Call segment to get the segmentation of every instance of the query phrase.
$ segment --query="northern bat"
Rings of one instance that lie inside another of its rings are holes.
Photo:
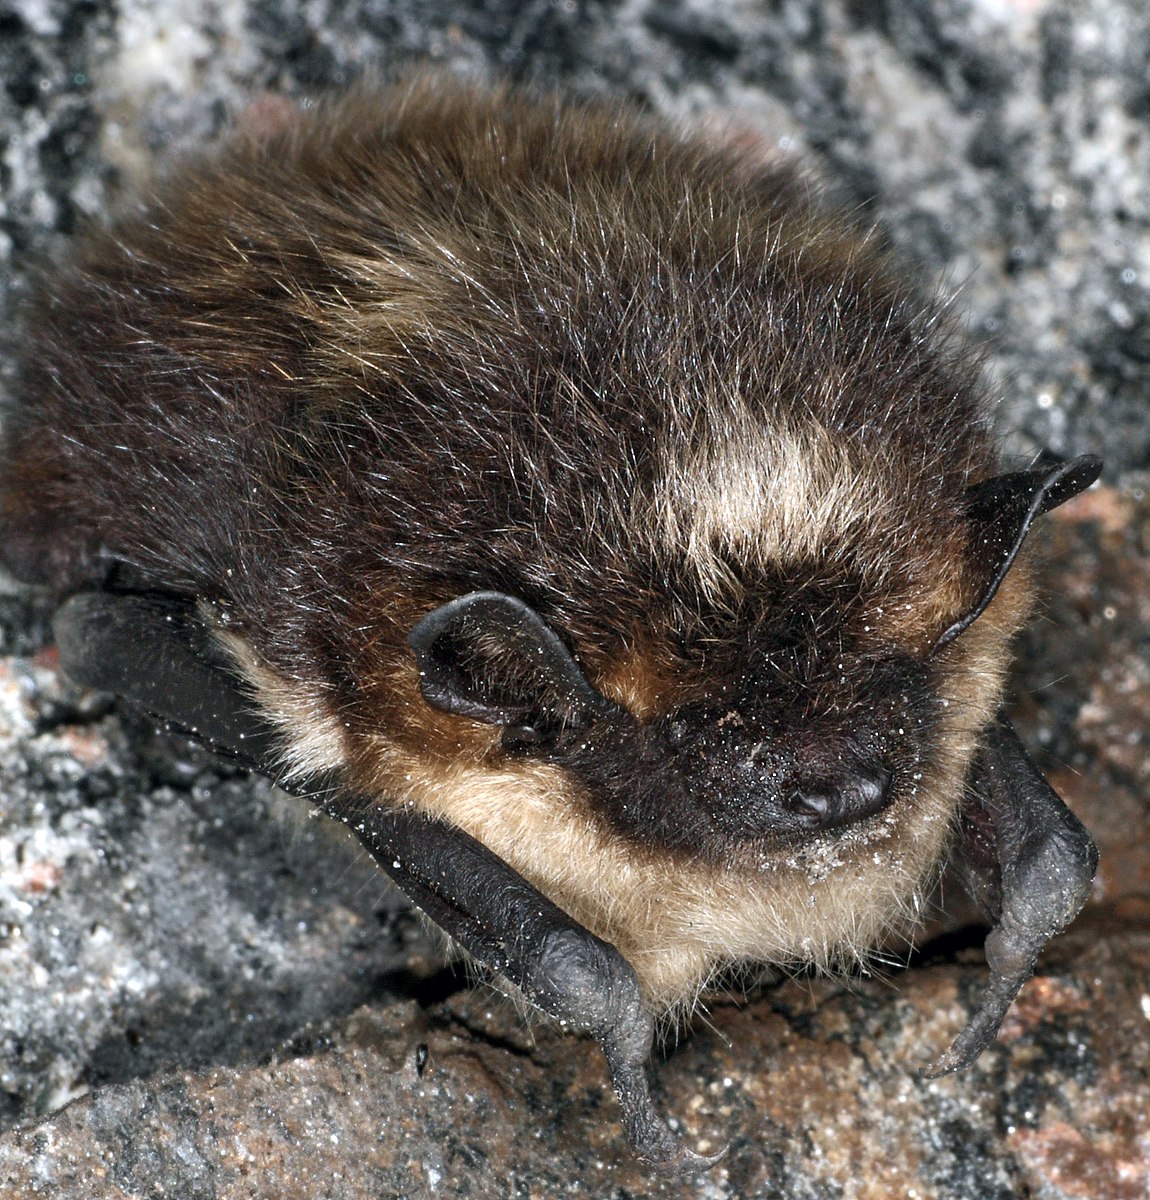
[[[423,74],[304,107],[271,105],[215,148],[177,167],[45,280],[28,320],[18,394],[0,449],[0,547],[10,570],[60,596],[57,636],[65,669],[201,734],[347,822],[386,872],[458,944],[547,1013],[602,1043],[632,1144],[655,1164],[695,1163],[653,1108],[644,1075],[655,1021],[740,963],[843,969],[912,915],[949,856],[990,916],[989,988],[935,1072],[966,1066],[988,1043],[1047,939],[1079,911],[1096,867],[1093,842],[1032,765],[1000,710],[1010,642],[1032,604],[1032,577],[1018,553],[1034,519],[1095,480],[1096,458],[1000,466],[979,366],[941,301],[921,292],[870,231],[828,204],[801,166],[742,134],[682,126],[624,105],[571,100]]]

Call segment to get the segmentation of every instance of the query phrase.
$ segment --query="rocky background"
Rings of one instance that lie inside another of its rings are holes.
[[[433,943],[348,842],[267,788],[94,694],[74,691],[55,672],[43,598],[0,583],[0,1119],[0,1197],[109,1198],[584,1196],[1132,1200],[1150,1195],[1150,765],[1145,754],[1150,632],[1150,405],[1150,12],[1140,0],[493,0],[160,0],[0,0],[0,389],[9,385],[25,276],[162,159],[208,138],[252,97],[269,90],[299,96],[419,59],[623,96],[674,114],[732,113],[775,143],[807,152],[846,202],[878,217],[913,269],[955,291],[1000,395],[1000,428],[1011,453],[1099,451],[1109,463],[1104,484],[1047,519],[1048,605],[1021,644],[1016,711],[1021,732],[1104,851],[1095,897],[1078,923],[1053,944],[992,1049],[965,1075],[926,1083],[915,1073],[961,1026],[984,976],[979,934],[955,922],[889,979],[790,982],[724,1000],[656,1065],[657,1096],[695,1147],[729,1147],[722,1161],[698,1181],[655,1181],[629,1156],[594,1045],[528,1026],[491,992],[444,970]]]

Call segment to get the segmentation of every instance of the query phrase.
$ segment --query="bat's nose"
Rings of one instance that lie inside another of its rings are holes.
[[[787,805],[794,818],[803,826],[811,830],[836,827],[862,820],[884,809],[890,802],[890,771],[880,765],[872,768],[860,769],[842,778],[815,779],[807,781],[792,790],[787,797]]]

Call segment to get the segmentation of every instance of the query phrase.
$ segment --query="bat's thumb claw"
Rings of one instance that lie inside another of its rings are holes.
[[[726,1154],[727,1146],[714,1155],[703,1155],[689,1149],[658,1112],[651,1098],[642,1062],[625,1062],[609,1054],[616,1094],[627,1136],[637,1154],[645,1163],[668,1175],[693,1175],[710,1168]]]
[[[717,1153],[705,1155],[688,1148],[674,1132],[657,1117],[661,1129],[652,1143],[642,1144],[632,1136],[632,1143],[637,1153],[642,1160],[662,1173],[671,1176],[693,1176],[708,1170],[725,1157],[729,1150],[729,1146],[723,1146]]]

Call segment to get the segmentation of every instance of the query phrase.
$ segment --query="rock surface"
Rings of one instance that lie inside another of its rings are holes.
[[[953,282],[1003,396],[1000,427],[1014,451],[1103,452],[1110,481],[1047,519],[1049,603],[1020,646],[1018,724],[1057,787],[1094,832],[1104,853],[1094,898],[1081,920],[1052,946],[993,1047],[968,1074],[927,1083],[915,1073],[960,1027],[985,975],[976,935],[952,928],[888,981],[790,981],[714,1007],[655,1070],[659,1101],[697,1148],[729,1147],[720,1163],[697,1181],[654,1181],[626,1152],[601,1060],[591,1043],[526,1027],[511,1009],[437,971],[433,946],[352,846],[265,787],[94,696],[75,693],[55,674],[43,602],[13,589],[0,594],[0,1116],[0,1198],[507,1196],[904,1197],[1127,1200],[1150,1192],[1150,758],[1146,753],[1150,624],[1150,424],[1145,370],[1150,359],[1150,17],[1138,0],[934,0],[916,6],[809,0],[550,4],[222,0],[202,5],[134,0],[8,0],[0,5],[0,330],[0,389],[9,379],[19,303],[33,259],[62,254],[77,225],[100,214],[158,159],[196,144],[265,90],[300,94],[417,57],[632,96],[671,113],[728,112],[783,145],[808,149],[842,196],[877,213],[917,270]]]

